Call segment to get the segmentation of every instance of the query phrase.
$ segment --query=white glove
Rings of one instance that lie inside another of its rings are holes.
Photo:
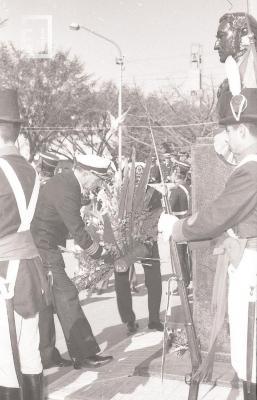
[[[175,223],[179,220],[176,216],[169,214],[162,213],[159,219],[158,226],[158,232],[161,233],[162,237],[164,241],[168,241],[170,237],[172,234]]]

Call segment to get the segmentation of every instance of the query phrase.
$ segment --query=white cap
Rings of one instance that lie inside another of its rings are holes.
[[[109,167],[112,161],[104,157],[102,157],[95,155],[90,155],[78,154],[76,158],[77,164],[86,170],[88,170],[96,173],[102,175],[106,174]]]

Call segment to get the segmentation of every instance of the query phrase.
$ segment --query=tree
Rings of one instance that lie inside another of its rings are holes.
[[[126,100],[127,105],[132,104],[130,109],[129,118],[125,121],[130,128],[124,135],[124,144],[128,145],[134,143],[137,147],[137,154],[139,153],[141,158],[144,159],[146,154],[152,146],[152,141],[149,128],[150,123],[155,136],[158,152],[161,153],[183,148],[189,150],[191,146],[199,136],[207,136],[212,134],[216,118],[215,115],[216,93],[212,85],[210,90],[205,90],[200,102],[193,102],[192,98],[184,96],[176,89],[166,93],[153,93],[145,96],[139,88],[127,89]]]
[[[76,152],[87,152],[89,151],[99,155],[107,154],[116,159],[118,144],[117,134],[111,126],[110,114],[116,116],[117,116],[117,107],[118,91],[115,85],[110,81],[102,83],[98,88],[95,87],[90,96],[90,103],[81,111],[77,110],[72,117],[74,128],[68,131],[54,141],[54,149],[61,154],[65,146],[65,153],[73,157]]]
[[[15,49],[12,44],[8,45],[1,44],[0,49],[0,83],[2,87],[13,88],[17,89],[19,93],[21,112],[25,127],[22,131],[24,135],[28,140],[30,148],[30,161],[32,161],[37,153],[47,148],[53,139],[57,137],[63,136],[62,127],[72,127],[73,122],[72,117],[83,113],[86,107],[90,106],[94,84],[90,76],[85,73],[83,64],[75,57],[71,58],[68,52],[58,52],[50,59],[34,59],[27,56],[23,51]],[[47,129],[47,127],[53,127],[57,129]]]

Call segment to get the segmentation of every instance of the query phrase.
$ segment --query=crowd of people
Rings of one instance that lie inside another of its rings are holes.
[[[68,237],[72,237],[88,256],[103,263],[115,265],[116,260],[89,231],[81,214],[82,203],[89,202],[93,199],[84,195],[86,191],[94,194],[108,176],[111,163],[109,159],[93,155],[78,154],[75,161],[60,162],[55,154],[47,153],[41,155],[40,173],[41,183],[35,170],[19,153],[15,145],[22,121],[20,117],[17,93],[12,89],[1,89],[0,94],[0,331],[0,400],[44,400],[43,368],[72,365],[76,368],[95,368],[113,361],[112,355],[102,355],[90,325],[80,304],[77,290],[66,273],[62,252]],[[229,61],[235,70],[237,61],[243,56],[247,67],[236,76],[245,81],[236,94],[231,88],[231,76],[222,86],[218,101],[219,123],[224,129],[224,155],[229,148],[236,160],[236,165],[222,193],[203,209],[190,216],[190,159],[187,153],[172,155],[163,163],[167,166],[166,182],[171,183],[169,197],[173,215],[162,213],[162,191],[157,189],[162,176],[159,166],[155,164],[146,189],[150,210],[159,210],[158,231],[164,241],[173,238],[177,245],[185,287],[191,280],[190,258],[187,249],[187,242],[216,238],[225,234],[216,275],[214,289],[217,312],[220,318],[225,315],[226,293],[226,274],[229,278],[228,309],[230,326],[231,362],[238,376],[243,381],[244,400],[256,400],[256,288],[257,254],[257,84],[251,86],[253,80],[243,74],[253,73],[250,54],[256,55],[253,38],[257,39],[257,22],[250,17],[247,21],[244,13],[233,13],[221,18],[215,48],[219,50],[221,62]],[[148,295],[149,329],[163,331],[164,327],[160,319],[160,306],[162,291],[161,266],[157,239],[141,258]],[[138,326],[132,304],[130,273],[128,269],[121,272],[116,269],[114,275],[118,310],[122,321],[126,325],[128,334],[136,333]],[[70,359],[64,359],[56,347],[55,340],[54,311],[60,321]],[[213,353],[220,326],[214,321],[209,352]],[[251,39],[248,43],[249,51],[242,51],[239,34],[244,37],[248,33]]]

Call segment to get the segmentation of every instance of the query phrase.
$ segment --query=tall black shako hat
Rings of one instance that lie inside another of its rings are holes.
[[[18,95],[16,90],[12,89],[8,89],[0,88],[0,122],[18,123],[22,123],[20,116],[18,101]]]
[[[257,56],[254,36],[251,31],[249,21],[248,23],[248,29],[249,47],[239,63],[236,62],[232,56],[226,58],[225,65],[229,86],[229,90],[224,90],[221,94],[218,101],[219,125],[226,125],[244,123],[250,123],[257,124]]]
[[[257,124],[257,88],[245,88],[241,90],[240,94],[232,96],[231,92],[226,92],[222,94],[219,103],[219,125],[228,125],[242,123],[250,123]]]

